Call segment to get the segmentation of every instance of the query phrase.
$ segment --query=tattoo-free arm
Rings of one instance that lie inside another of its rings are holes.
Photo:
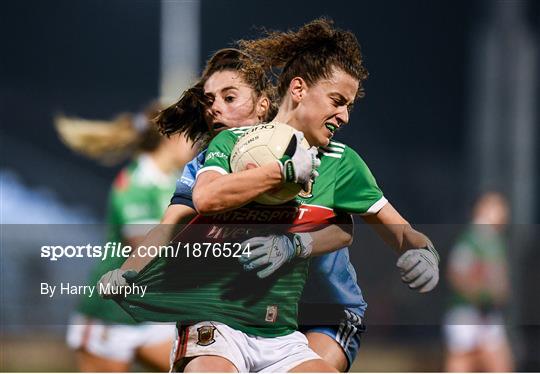
[[[193,201],[198,212],[203,215],[211,215],[238,208],[250,202],[263,193],[274,189],[282,184],[282,175],[278,163],[272,163],[260,167],[252,168],[239,172],[223,175],[218,172],[211,170],[201,173],[198,177],[193,192]]]

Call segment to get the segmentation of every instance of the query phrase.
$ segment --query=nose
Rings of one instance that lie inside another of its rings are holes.
[[[213,115],[222,114],[222,106],[219,99],[217,97],[213,102],[210,108],[210,110]]]
[[[339,126],[343,124],[347,124],[349,121],[349,112],[346,106],[343,106],[342,108],[336,116],[336,118],[338,121]]]

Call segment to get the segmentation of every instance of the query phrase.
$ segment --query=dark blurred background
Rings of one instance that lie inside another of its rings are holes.
[[[454,225],[467,224],[473,199],[482,191],[494,188],[508,195],[513,209],[512,222],[534,229],[540,214],[540,200],[537,196],[540,165],[539,97],[540,93],[540,3],[533,0],[428,1],[424,0],[342,1],[227,0],[173,1],[138,0],[56,1],[49,2],[31,1],[4,3],[0,18],[2,41],[0,126],[2,202],[1,224],[102,222],[109,185],[119,168],[106,168],[73,153],[60,142],[53,128],[53,116],[59,113],[93,119],[108,119],[121,112],[137,112],[154,97],[177,98],[215,50],[231,45],[236,39],[258,36],[258,27],[281,30],[297,27],[319,16],[331,17],[339,27],[353,31],[360,42],[370,76],[366,84],[366,98],[358,102],[349,123],[335,137],[357,150],[370,166],[386,196],[411,223],[428,225],[425,232],[441,230],[441,251],[452,244],[458,231]],[[538,309],[524,300],[536,300],[539,294],[536,274],[540,259],[532,235],[510,235],[515,296],[513,336],[521,370],[540,367],[538,321],[519,317]],[[395,366],[374,366],[369,360],[357,370],[442,370],[436,358],[422,366],[407,366],[412,341],[426,345],[440,354],[437,320],[432,327],[414,331],[407,324],[391,331],[376,322],[365,342],[367,353],[370,341],[383,341],[370,347],[384,358],[398,357]],[[175,63],[173,51],[180,57],[195,56],[196,63],[175,90],[174,74],[165,73]],[[352,253],[360,281],[369,284],[372,275],[364,264],[371,255],[367,245]],[[364,288],[377,312],[382,285]],[[385,311],[401,302],[418,305],[415,294],[411,301],[396,300]],[[393,256],[386,260],[385,272],[393,271]],[[443,306],[443,295],[438,296],[439,307]],[[189,19],[192,29],[184,31]],[[16,370],[33,370],[22,366]]]

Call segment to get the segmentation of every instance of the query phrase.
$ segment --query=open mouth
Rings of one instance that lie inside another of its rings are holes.
[[[226,125],[220,122],[217,122],[212,125],[213,132],[214,131],[219,131],[227,127]]]
[[[336,127],[335,125],[330,123],[326,123],[325,126],[331,133],[333,135],[337,129],[337,125]]]

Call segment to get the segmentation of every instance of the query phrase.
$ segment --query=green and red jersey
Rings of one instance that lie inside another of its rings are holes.
[[[284,266],[274,275],[266,279],[259,279],[252,273],[243,272],[236,258],[192,261],[190,266],[185,261],[158,259],[145,269],[133,280],[136,285],[148,285],[146,297],[129,296],[120,303],[135,318],[139,320],[194,322],[206,320],[218,321],[252,335],[271,337],[288,334],[297,329],[297,307],[308,273],[308,261],[298,259]],[[337,223],[341,214],[371,214],[377,212],[387,203],[368,167],[356,152],[341,143],[331,142],[328,146],[320,149],[321,164],[318,170],[320,174],[312,186],[311,191],[303,192],[293,201],[283,205],[273,206],[252,203],[238,209],[208,217],[198,216],[191,224],[191,238],[196,237],[201,241],[219,240],[226,242],[233,238],[240,241],[250,236],[257,236],[283,230],[302,232],[315,231],[329,224]],[[207,151],[204,165],[198,174],[211,170],[224,174],[231,173],[229,161],[235,143],[251,126],[223,131],[211,142]],[[179,240],[188,241],[187,234]]]

